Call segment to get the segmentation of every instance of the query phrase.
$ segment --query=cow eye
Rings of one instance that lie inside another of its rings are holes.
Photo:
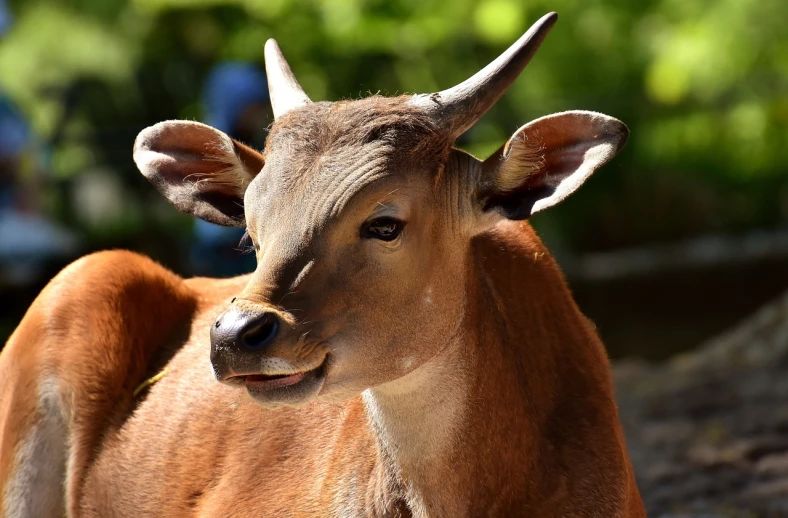
[[[372,220],[364,224],[361,229],[361,235],[365,238],[372,238],[388,242],[395,240],[400,234],[404,226],[404,222],[391,217],[381,217]]]

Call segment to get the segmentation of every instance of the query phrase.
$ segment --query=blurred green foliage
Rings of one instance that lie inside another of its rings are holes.
[[[788,223],[788,3],[783,0],[655,0],[647,3],[622,0],[563,0],[523,2],[516,0],[18,0],[10,2],[18,22],[0,43],[0,87],[17,99],[42,138],[52,141],[52,168],[56,176],[67,179],[97,165],[110,165],[148,196],[132,165],[130,149],[136,132],[146,125],[168,118],[201,118],[199,99],[202,80],[214,62],[234,58],[261,63],[264,40],[276,37],[308,94],[314,99],[352,98],[379,91],[384,94],[436,91],[462,81],[490,61],[542,14],[555,9],[561,18],[528,69],[498,105],[459,144],[482,157],[497,148],[520,125],[538,116],[567,109],[597,110],[618,117],[629,125],[633,135],[625,152],[562,207],[536,221],[554,243],[578,251],[677,238],[709,231],[737,232],[757,227],[772,227]]]

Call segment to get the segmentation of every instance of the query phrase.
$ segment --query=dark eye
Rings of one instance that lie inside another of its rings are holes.
[[[395,240],[400,234],[404,226],[404,222],[391,217],[379,217],[364,224],[361,229],[361,235],[365,238],[372,238],[388,242]]]

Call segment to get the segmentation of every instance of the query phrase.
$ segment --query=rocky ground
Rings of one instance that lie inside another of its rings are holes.
[[[618,363],[614,370],[621,415],[642,494],[651,518],[788,517],[788,293],[729,332],[692,352],[662,364],[647,364],[628,361]]]

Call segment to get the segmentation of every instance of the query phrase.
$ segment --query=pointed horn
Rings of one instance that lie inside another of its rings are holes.
[[[495,60],[470,78],[456,86],[438,93],[415,95],[411,102],[432,113],[439,124],[450,136],[452,140],[462,134],[480,119],[498,100],[519,75],[531,59],[547,34],[557,20],[557,14],[553,12],[545,15],[533,25],[526,33]]]
[[[277,42],[272,38],[266,42],[264,50],[266,71],[269,88],[269,95],[275,120],[286,112],[312,102],[311,101],[298,82],[286,60]]]

